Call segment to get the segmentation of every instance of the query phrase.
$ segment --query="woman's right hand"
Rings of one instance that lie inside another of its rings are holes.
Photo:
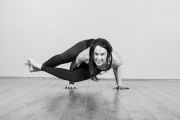
[[[123,85],[119,85],[113,88],[114,89],[120,90],[131,89],[129,87],[121,86]]]

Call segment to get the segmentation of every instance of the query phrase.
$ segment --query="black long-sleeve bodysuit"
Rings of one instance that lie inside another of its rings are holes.
[[[44,63],[41,69],[41,70],[53,75],[59,78],[72,82],[77,82],[89,79],[90,77],[89,69],[89,65],[84,62],[79,65],[78,67],[74,68],[73,64],[75,61],[78,54],[89,47],[93,40],[94,39],[90,39],[88,40],[84,40],[79,42],[72,47],[67,50],[61,54],[56,55],[54,56]],[[61,64],[68,63],[70,63],[68,62],[72,62],[71,65],[70,70],[61,68],[57,68],[55,67]],[[101,71],[98,69],[95,70],[96,75],[100,73]]]

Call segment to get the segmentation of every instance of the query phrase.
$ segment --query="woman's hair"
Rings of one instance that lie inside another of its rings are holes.
[[[106,62],[108,63],[106,68],[107,68],[106,70],[110,69],[112,62],[112,47],[109,42],[105,39],[101,38],[97,38],[99,39],[95,39],[91,44],[89,54],[90,58],[89,59],[89,69],[90,75],[92,79],[96,79],[97,81],[97,78],[95,74],[97,69],[96,64],[94,62],[94,50],[96,46],[100,46],[106,49],[107,51],[107,57]],[[108,61],[110,57],[110,64]]]

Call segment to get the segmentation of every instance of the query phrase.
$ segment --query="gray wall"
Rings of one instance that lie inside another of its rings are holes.
[[[49,76],[51,75],[41,72],[32,74],[28,72],[28,68],[24,66],[26,59],[31,58],[43,62],[54,55],[62,52],[79,41],[84,39],[101,37],[109,40],[112,45],[121,55],[123,57],[124,63],[122,67],[123,77],[126,78],[135,78],[180,79],[180,31],[180,0],[115,0],[40,0],[1,0],[0,3],[0,69],[0,76],[32,76],[30,77],[39,76]],[[104,75],[106,77],[113,77],[113,72],[109,70],[108,74]],[[60,66],[61,67],[69,68],[69,64]]]

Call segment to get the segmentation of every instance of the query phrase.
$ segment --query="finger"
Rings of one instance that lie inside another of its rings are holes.
[[[130,89],[127,87],[121,86],[123,87],[120,87],[121,90]]]
[[[119,85],[118,87],[117,85],[116,89],[120,89]]]
[[[120,86],[116,86],[118,87],[115,87],[115,89],[120,89]]]

